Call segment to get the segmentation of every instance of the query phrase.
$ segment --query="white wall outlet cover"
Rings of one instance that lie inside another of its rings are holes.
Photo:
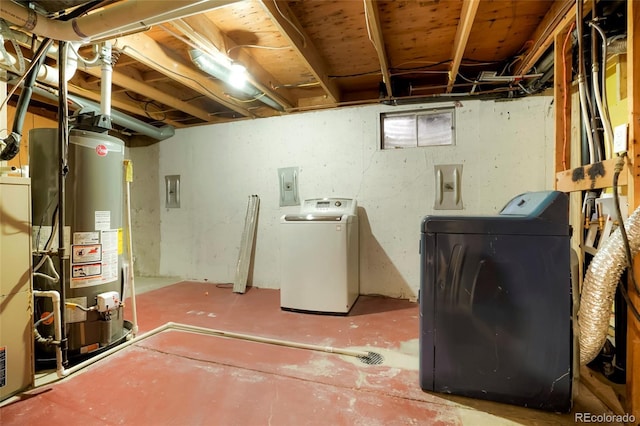
[[[619,153],[627,151],[627,127],[628,127],[626,123],[619,125],[614,128],[614,134],[613,147],[614,153]]]
[[[462,164],[457,164],[453,165],[434,165],[435,177],[435,197],[434,210],[458,210],[463,209],[463,204],[461,196],[461,188]]]
[[[180,175],[166,175],[165,178],[165,208],[180,208]]]
[[[288,167],[286,168],[279,168],[278,173],[280,192],[280,206],[295,206],[300,204],[298,188],[299,167]]]

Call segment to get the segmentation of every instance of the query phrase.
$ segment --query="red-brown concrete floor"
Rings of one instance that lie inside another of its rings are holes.
[[[140,336],[145,332],[171,321],[213,329],[337,348],[367,349],[382,354],[385,360],[382,365],[366,365],[354,357],[174,330],[168,330],[140,340],[110,356],[60,381],[28,391],[0,409],[0,425],[12,425],[226,425],[428,425],[573,424],[574,414],[561,415],[496,403],[422,392],[418,380],[418,305],[408,301],[362,295],[347,317],[296,313],[279,310],[279,291],[253,288],[241,295],[211,283],[183,282],[139,295],[137,299]],[[582,389],[574,411],[604,413],[607,409]]]

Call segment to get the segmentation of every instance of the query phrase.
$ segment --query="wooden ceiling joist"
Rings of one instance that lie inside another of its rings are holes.
[[[79,85],[71,84],[68,85],[68,92],[98,103],[101,101],[100,94],[82,87],[85,84],[81,81]],[[116,98],[112,98],[111,100],[112,108],[132,114],[145,115],[144,110],[132,102],[127,102],[119,100]],[[164,123],[178,128],[185,127],[181,124],[170,119],[164,119]]]
[[[371,40],[376,50],[380,64],[380,66],[388,97],[393,97],[388,61],[380,21],[379,12],[376,3],[372,0],[365,0],[364,3],[367,26]]]
[[[459,23],[457,27],[452,54],[452,61],[449,67],[448,80],[446,93],[451,93],[463,58],[467,43],[475,18],[480,1],[481,0],[464,0],[462,7]]]
[[[112,83],[150,99],[154,100],[177,110],[183,111],[200,119],[206,122],[215,122],[211,115],[205,110],[198,108],[171,95],[142,82],[133,75],[126,75],[125,73],[114,71],[112,75]],[[99,67],[93,67],[91,68],[83,68],[83,71],[95,77],[100,77],[101,71]]]
[[[284,38],[298,54],[302,61],[306,63],[310,72],[319,83],[326,93],[329,102],[336,103],[341,99],[340,91],[336,83],[330,79],[326,64],[312,42],[310,37],[305,32],[286,2],[281,2],[276,4],[276,0],[259,0],[265,10]]]
[[[237,47],[236,43],[218,29],[212,21],[203,16],[192,16],[172,23],[174,26],[197,45],[202,44],[205,46],[209,45],[226,54],[229,50]],[[274,87],[281,83],[271,75],[248,54],[240,50],[236,59],[247,69],[249,74],[248,78],[249,82],[266,95],[287,110],[292,107],[293,101],[284,97],[262,84],[261,82],[271,82]]]
[[[134,34],[117,39],[114,48],[118,48],[131,57],[148,67],[165,75],[216,102],[246,117],[254,117],[253,113],[229,99],[222,84],[209,78],[200,72],[174,58],[168,56],[166,52],[151,38],[142,34]]]
[[[553,43],[556,33],[566,28],[575,17],[576,13],[576,5],[574,0],[564,0],[562,1],[555,1],[550,4],[549,10],[544,17],[540,24],[534,32],[532,39],[534,42],[528,51],[524,53],[522,61],[518,65],[516,69],[515,75],[522,75],[528,72],[536,63]],[[588,9],[588,5],[592,2],[587,2],[584,9]]]

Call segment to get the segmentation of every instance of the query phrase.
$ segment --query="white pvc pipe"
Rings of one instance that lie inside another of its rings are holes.
[[[53,86],[57,86],[59,81],[59,69],[46,64],[42,64],[37,75],[37,81]],[[70,49],[66,61],[66,80],[69,81],[74,75],[78,66],[78,59],[73,49]],[[0,56],[0,67],[12,71],[13,66],[18,62],[13,53],[6,52],[6,59],[4,56]],[[50,56],[57,52],[57,48],[50,48],[47,54]],[[25,58],[24,60],[27,64],[31,61]],[[21,40],[15,40],[19,42]]]
[[[130,1],[118,3],[93,12],[87,15],[68,21],[53,20],[46,17],[11,1],[0,1],[0,18],[12,23],[31,33],[56,40],[69,41],[85,41],[111,38],[126,33],[138,30],[142,30],[154,25],[199,13],[232,3],[239,0],[175,0],[171,1]]]
[[[141,340],[145,339],[168,329],[171,323],[167,323],[163,325],[143,334],[136,338],[131,339],[99,354],[72,367],[67,369],[63,369],[62,375],[58,374],[59,377],[65,377],[86,367],[102,359],[127,347]]]
[[[349,349],[315,345],[250,335],[200,327],[179,323],[169,322],[130,340],[116,346],[70,368],[65,369],[62,365],[61,350],[59,345],[56,350],[56,359],[58,363],[57,373],[60,378],[65,377],[86,367],[133,344],[167,330],[173,330],[238,339],[261,343],[290,347],[301,349],[332,353],[362,358],[369,356],[369,352]],[[54,313],[54,322],[59,320],[58,316]],[[58,298],[58,310],[60,305]]]
[[[60,292],[53,290],[43,291],[37,290],[33,290],[34,297],[51,297],[53,304],[54,333],[55,340],[59,342],[62,340],[62,327],[60,319],[61,305]],[[63,377],[64,369],[62,362],[62,352],[59,344],[56,348],[56,360],[58,377]]]
[[[101,115],[108,117],[111,115],[111,101],[112,75],[113,71],[111,62],[112,60],[112,51],[110,42],[105,42],[101,48],[101,59],[102,63],[101,70],[101,79],[100,83],[101,91]]]
[[[244,340],[261,343],[290,347],[301,349],[311,350],[339,354],[356,357],[366,357],[370,354],[366,351],[354,350],[309,344],[295,342],[283,340],[250,335],[207,328],[177,323],[170,322],[168,328],[176,330],[192,332],[203,334]]]

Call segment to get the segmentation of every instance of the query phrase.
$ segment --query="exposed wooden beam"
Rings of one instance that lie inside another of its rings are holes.
[[[130,65],[134,65],[138,62],[132,58],[128,57],[124,56],[126,57],[119,58],[117,62],[117,65],[123,66]]]
[[[627,4],[627,84],[628,102],[628,137],[629,157],[632,163],[628,193],[630,211],[634,211],[640,204],[640,97],[637,88],[640,84],[640,2],[629,0]],[[626,371],[627,401],[627,411],[635,417],[636,421],[640,418],[640,323],[628,309],[627,338],[627,367]],[[633,285],[629,285],[629,298],[636,308],[640,308],[640,295],[635,290]],[[636,282],[640,282],[640,256],[636,256],[634,262],[634,276]]]
[[[565,42],[567,37],[570,36],[569,27],[563,31],[558,32],[554,40],[554,98],[556,103],[555,110],[555,154],[554,169],[556,173],[566,170],[570,168],[571,150],[571,66],[572,63],[570,44],[567,46]]]
[[[467,43],[473,24],[480,1],[481,0],[464,0],[463,3],[459,22],[457,27],[452,54],[452,61],[449,67],[447,88],[445,93],[451,93],[463,58]]]
[[[114,48],[118,48],[128,55],[143,64],[161,73],[218,103],[246,117],[254,117],[254,114],[244,107],[230,99],[226,94],[224,86],[219,82],[212,80],[200,72],[195,70],[189,65],[173,57],[169,56],[161,46],[151,38],[143,34],[135,34],[117,39],[114,44]]]
[[[288,6],[286,2],[281,1],[276,4],[276,0],[258,0],[269,15],[273,23],[279,30],[284,38],[294,49],[301,59],[307,66],[314,77],[325,91],[330,102],[340,102],[340,91],[336,83],[329,78],[329,74],[325,63],[309,36],[305,32],[295,16]]]
[[[597,189],[608,188],[612,186],[614,171],[617,159],[614,158],[591,164],[557,172],[556,177],[555,188],[559,191],[565,192],[584,191]],[[623,172],[619,177],[618,184],[622,186],[627,184],[627,176]]]
[[[269,86],[276,86],[281,84],[276,78],[269,73],[248,53],[242,49],[235,49],[237,47],[236,43],[227,36],[209,19],[205,16],[201,15],[197,15],[172,22],[172,25],[192,40],[197,45],[211,46],[225,54],[232,48],[236,53],[235,59],[247,69],[249,82],[285,109],[292,108],[293,101],[273,91]]]
[[[373,43],[377,53],[388,97],[393,97],[392,88],[387,57],[384,40],[381,27],[379,13],[376,2],[373,0],[365,0],[364,2],[365,14],[372,43]]]
[[[522,75],[528,72],[542,56],[553,43],[556,33],[565,29],[575,19],[576,11],[576,4],[575,0],[563,0],[550,2],[550,7],[543,19],[534,32],[531,38],[534,42],[528,50],[523,54],[523,58],[519,63],[515,71],[515,75]],[[589,8],[585,2],[585,9]]]
[[[154,70],[142,73],[142,81],[149,83],[155,82],[170,81],[170,78],[165,75],[158,72]]]
[[[78,85],[74,84],[68,84],[68,90],[69,92],[98,103],[101,101],[101,94],[83,87],[83,81],[77,81]],[[113,108],[133,114],[145,116],[145,110],[133,102],[126,102],[119,100],[116,98],[112,98],[111,103]],[[177,127],[185,127],[178,122],[165,118],[164,123]]]
[[[116,67],[112,75],[112,83],[151,99],[153,99],[163,104],[199,118],[206,122],[213,122],[217,121],[205,110],[196,107],[178,99],[170,94],[155,88],[141,81],[141,77],[136,78],[137,71],[130,67],[126,68],[126,71],[120,71],[120,67]],[[92,67],[90,68],[80,68],[85,72],[93,76],[100,77],[101,71],[99,67]]]

